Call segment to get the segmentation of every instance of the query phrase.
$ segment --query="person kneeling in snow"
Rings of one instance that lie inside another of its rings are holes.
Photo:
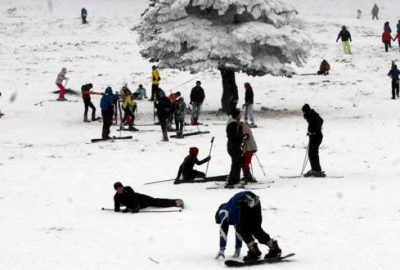
[[[183,200],[179,199],[168,199],[154,198],[144,194],[137,193],[129,186],[123,186],[121,182],[117,182],[113,184],[117,194],[114,195],[114,212],[120,212],[121,210],[120,208],[123,204],[126,208],[121,212],[126,213],[130,212],[133,213],[137,213],[141,209],[148,207],[177,207],[184,208],[184,204]]]
[[[249,191],[244,191],[236,194],[227,202],[220,205],[215,215],[216,224],[220,224],[220,249],[217,254],[216,259],[220,257],[225,257],[224,253],[227,241],[227,237],[229,225],[234,225],[236,232],[236,249],[233,257],[239,257],[243,239],[249,249],[247,255],[242,258],[246,262],[258,260],[262,254],[258,247],[258,246],[253,237],[254,236],[260,243],[269,246],[269,252],[263,257],[267,260],[276,258],[281,256],[281,251],[276,240],[271,239],[269,235],[262,229],[261,225],[262,221],[261,204],[257,195]]]
[[[200,165],[201,165],[207,162],[212,158],[209,156],[199,162],[198,158],[197,158],[199,150],[197,147],[191,147],[189,150],[189,155],[185,158],[183,162],[180,166],[179,169],[178,174],[175,180],[175,183],[178,183],[180,181],[184,181],[193,180],[196,178],[205,178],[205,174],[202,172],[193,169],[193,168],[195,164]],[[179,180],[182,175],[183,179],[184,180]]]
[[[317,75],[329,75],[330,67],[330,65],[325,59],[321,62],[319,70],[317,73]]]

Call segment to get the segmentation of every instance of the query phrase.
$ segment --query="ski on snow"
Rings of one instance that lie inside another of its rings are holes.
[[[225,265],[229,267],[240,267],[256,265],[272,263],[277,263],[285,261],[286,259],[291,257],[295,255],[295,253],[291,253],[286,255],[271,259],[262,259],[254,261],[247,262],[234,260],[227,260],[225,261]]]
[[[211,132],[209,131],[195,131],[197,132],[185,133],[183,135],[184,137],[189,136],[200,135],[204,134],[208,134]],[[176,135],[171,135],[170,138],[175,138],[178,136]]]
[[[177,182],[173,184],[190,183],[199,183],[217,181],[226,181],[227,175],[222,175],[218,176],[214,176],[203,178],[191,180],[180,180],[176,181],[176,179],[171,179],[154,181],[145,183],[143,184],[146,185],[159,183],[166,182],[175,181]]]
[[[269,185],[267,184],[271,184],[275,182],[273,181],[269,182],[263,182],[249,183],[245,185],[238,185],[231,188],[227,188],[225,187],[225,183],[221,183],[217,182],[213,184],[215,184],[215,186],[210,186],[205,188],[208,189],[236,189],[253,190],[269,188]]]
[[[328,178],[344,178],[344,176],[342,175],[327,175],[324,177],[315,177],[311,176],[309,177],[305,177],[301,175],[288,175],[286,176],[279,176],[280,178],[287,179],[305,178],[319,179]]]
[[[110,140],[112,141],[122,139],[132,139],[132,136],[125,136],[119,137],[113,136],[113,137],[105,139],[101,138],[99,138],[91,139],[91,141],[92,143],[104,141],[108,141]]]

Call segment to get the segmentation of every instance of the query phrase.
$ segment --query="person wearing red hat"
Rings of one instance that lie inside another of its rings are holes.
[[[196,178],[205,178],[205,174],[202,172],[193,169],[194,165],[201,165],[207,162],[211,159],[211,156],[209,156],[200,161],[197,158],[199,150],[197,147],[191,147],[189,150],[189,154],[184,160],[180,166],[179,169],[178,174],[174,182],[193,180]],[[180,180],[180,179],[182,175],[183,180]]]

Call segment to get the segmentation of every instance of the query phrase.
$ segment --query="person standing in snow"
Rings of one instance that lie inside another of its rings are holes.
[[[261,203],[258,196],[252,192],[248,191],[244,191],[235,194],[229,201],[220,205],[215,215],[215,220],[217,224],[220,224],[220,238],[219,245],[220,249],[217,254],[216,259],[220,257],[226,258],[224,252],[226,247],[229,225],[233,225],[236,232],[236,241],[234,257],[239,257],[242,245],[242,240],[246,243],[248,250],[247,255],[243,257],[243,262],[249,262],[258,260],[262,254],[255,240],[256,238],[259,243],[268,246],[269,251],[263,259],[268,260],[274,259],[281,256],[282,251],[279,246],[277,241],[271,238],[262,228],[262,210]]]
[[[134,114],[137,107],[136,102],[133,100],[131,91],[129,89],[126,84],[125,84],[121,90],[121,95],[123,99],[122,108],[124,112],[124,117],[123,117],[121,125],[126,124],[124,125],[128,125],[128,129],[131,130],[135,131],[137,130],[133,127],[135,119],[135,114]],[[122,130],[123,126],[121,126]]]
[[[169,98],[165,95],[164,91],[159,91],[159,97],[155,105],[157,110],[157,114],[160,124],[162,131],[163,137],[162,141],[169,141],[168,136],[168,130],[167,121],[172,109],[172,104]]]
[[[192,113],[191,124],[194,125],[198,125],[198,120],[200,115],[203,102],[204,102],[205,96],[204,90],[201,86],[201,82],[200,81],[196,81],[196,85],[192,88],[190,96],[190,103],[192,106]]]
[[[323,120],[316,111],[310,108],[309,104],[304,104],[302,108],[303,115],[305,119],[308,123],[307,135],[309,136],[308,153],[309,161],[310,159],[311,170],[304,174],[304,177],[326,177],[325,173],[321,169],[319,157],[319,147],[322,142],[323,137],[322,130]]]
[[[392,38],[391,33],[389,31],[385,30],[384,31],[382,35],[382,41],[384,44],[385,52],[388,52],[388,50],[390,46]]]
[[[242,159],[242,168],[244,179],[247,182],[257,182],[251,173],[250,168],[252,157],[257,150],[257,145],[251,130],[251,126],[249,126],[246,122],[242,124],[243,130],[243,139],[242,150],[243,154]]]
[[[243,128],[240,122],[241,116],[241,111],[238,109],[236,109],[231,112],[231,117],[227,123],[226,132],[228,141],[227,142],[227,151],[231,158],[231,167],[227,182],[225,186],[227,188],[232,188],[240,182],[240,176],[242,161],[242,151],[241,147],[243,142]]]
[[[92,115],[91,120],[93,121],[97,120],[96,115],[96,109],[92,102],[91,101],[91,94],[100,95],[102,95],[102,93],[100,93],[92,91],[91,90],[93,87],[94,86],[90,83],[81,86],[82,97],[84,104],[85,108],[84,113],[84,122],[90,122],[90,121],[87,116],[89,107],[90,107],[92,111]]]
[[[179,199],[172,199],[154,198],[144,194],[137,193],[129,186],[125,186],[120,182],[114,183],[114,188],[116,192],[114,196],[114,212],[120,212],[122,205],[126,207],[122,212],[125,213],[137,213],[141,209],[148,207],[159,207],[163,208],[168,207],[175,207],[184,208],[184,204],[183,200]]]
[[[397,38],[399,46],[399,51],[400,49],[400,21],[399,19],[397,26],[397,30],[396,35],[393,39],[394,42]]]
[[[142,84],[139,84],[139,87],[137,89],[135,93],[137,94],[137,99],[141,100],[146,99],[147,99],[146,89],[144,88]]]
[[[383,27],[384,32],[389,32],[390,35],[392,32],[389,22],[388,21],[384,23],[384,29]],[[389,48],[393,47],[391,45],[391,38],[389,41]]]
[[[157,67],[158,66],[152,66],[151,81],[152,85],[150,102],[151,101],[158,100],[160,92],[159,89],[160,79],[161,81],[160,73]]]
[[[338,42],[339,39],[341,39],[343,47],[345,54],[351,54],[351,49],[350,42],[352,41],[350,32],[347,30],[346,26],[343,25],[341,30],[338,35],[336,42]]]
[[[189,155],[185,157],[184,161],[182,163],[179,168],[177,176],[175,180],[175,183],[179,183],[181,181],[186,181],[193,180],[196,178],[205,178],[205,173],[195,170],[193,168],[195,164],[199,166],[207,162],[211,159],[211,156],[209,156],[200,161],[199,162],[198,157],[199,149],[196,147],[190,147],[189,151]],[[183,180],[181,180],[180,181],[181,175]]]
[[[395,99],[397,95],[397,98],[399,98],[399,78],[400,72],[397,67],[397,65],[392,65],[392,67],[388,74],[392,79],[392,99]]]
[[[59,89],[59,98],[56,100],[61,101],[65,101],[65,93],[66,91],[64,86],[63,83],[64,80],[68,81],[69,78],[66,77],[67,69],[64,67],[63,67],[58,75],[56,80],[56,84]]]
[[[176,99],[173,103],[173,111],[176,128],[176,138],[183,138],[183,127],[185,120],[185,109],[186,105],[183,97],[182,97],[180,92],[179,91],[174,95],[176,95]]]
[[[103,120],[102,137],[104,139],[109,139],[110,129],[112,122],[114,111],[114,103],[118,100],[118,96],[114,94],[111,87],[107,87],[100,102],[100,105],[102,113]]]
[[[86,24],[87,22],[86,17],[87,19],[87,13],[88,15],[86,8],[82,8],[81,11],[82,24]]]
[[[244,85],[245,91],[245,104],[243,104],[243,107],[245,111],[245,115],[244,120],[245,118],[245,123],[248,123],[249,118],[251,122],[250,127],[257,127],[256,123],[255,125],[253,110],[254,100],[254,93],[250,83],[246,82]]]
[[[378,16],[379,12],[379,8],[376,3],[375,3],[373,7],[371,12],[372,16],[372,20],[377,19],[375,20],[379,20]]]

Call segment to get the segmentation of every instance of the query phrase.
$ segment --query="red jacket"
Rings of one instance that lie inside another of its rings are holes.
[[[392,38],[390,32],[386,31],[384,33],[383,31],[382,38],[382,42],[387,42],[392,40]]]
[[[397,38],[398,39],[400,40],[400,31],[398,31],[396,35],[393,39],[394,42]]]

